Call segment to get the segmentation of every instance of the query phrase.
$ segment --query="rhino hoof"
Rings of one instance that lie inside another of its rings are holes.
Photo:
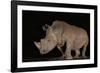
[[[68,60],[73,59],[72,57],[66,57],[64,58]]]
[[[65,55],[60,56],[63,58],[65,58]]]
[[[81,58],[78,56],[73,57],[76,59],[77,59]]]
[[[89,58],[86,56],[82,56],[82,58]]]

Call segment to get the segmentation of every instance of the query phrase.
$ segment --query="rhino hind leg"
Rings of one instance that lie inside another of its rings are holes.
[[[82,54],[82,58],[87,58],[86,53],[85,55],[86,51],[87,44],[86,43],[83,47]]]
[[[79,57],[80,55],[80,50],[78,48],[76,51],[75,49],[75,54],[74,58],[76,58],[76,59],[81,57]]]

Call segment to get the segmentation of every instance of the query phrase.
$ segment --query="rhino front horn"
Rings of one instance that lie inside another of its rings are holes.
[[[35,42],[33,43],[37,46],[36,47],[40,49],[40,43],[39,42]]]

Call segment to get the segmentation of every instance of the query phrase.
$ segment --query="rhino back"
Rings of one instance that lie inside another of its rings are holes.
[[[52,26],[53,32],[54,32],[56,36],[60,36],[64,34],[63,33],[66,28],[64,28],[68,26],[69,25],[65,22],[63,21],[59,21],[57,20],[53,22],[51,28]]]
[[[63,21],[54,21],[51,27],[52,27],[53,31],[54,32],[56,37],[58,40],[59,41],[60,39],[60,42],[62,40],[66,42],[70,41],[71,42],[73,43],[71,44],[75,44],[76,42],[76,45],[79,43],[82,44],[86,41],[88,40],[88,36],[86,30],[85,30],[82,28],[72,25],[69,24]],[[77,46],[75,46],[77,47],[79,46]],[[63,42],[61,42],[61,43],[62,43]],[[73,45],[73,47],[74,47],[74,46]]]

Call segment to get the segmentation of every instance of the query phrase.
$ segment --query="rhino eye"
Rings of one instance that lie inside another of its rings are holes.
[[[45,50],[41,50],[44,52],[45,52]]]

